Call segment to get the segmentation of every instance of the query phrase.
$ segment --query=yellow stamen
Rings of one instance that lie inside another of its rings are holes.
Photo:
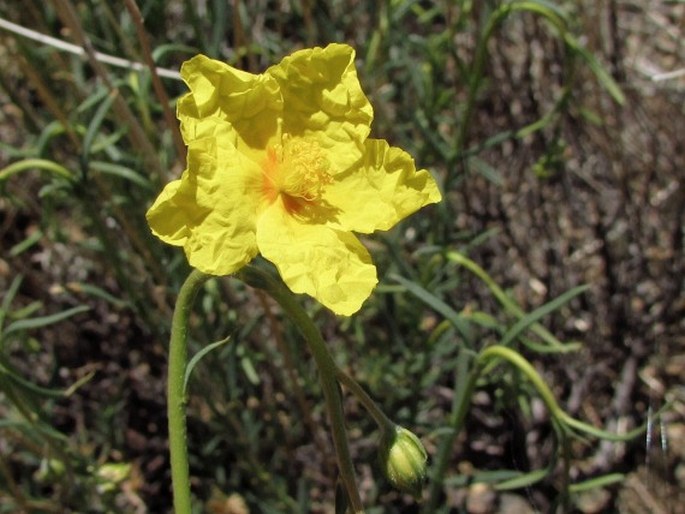
[[[263,188],[267,200],[271,202],[280,196],[289,210],[297,211],[303,205],[319,201],[322,197],[326,185],[332,183],[332,177],[328,172],[329,164],[317,142],[301,138],[294,138],[284,135],[280,144],[268,149],[266,159],[262,166],[263,174]]]

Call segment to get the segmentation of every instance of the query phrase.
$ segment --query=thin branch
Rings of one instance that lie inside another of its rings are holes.
[[[165,121],[171,132],[177,154],[178,159],[182,161],[185,167],[185,156],[186,152],[185,145],[181,136],[178,124],[169,104],[169,98],[157,72],[153,58],[147,33],[144,26],[144,21],[141,13],[135,0],[125,0],[126,6],[130,13],[135,26],[145,62],[150,70],[153,88],[162,107]]]
[[[83,47],[63,41],[57,38],[52,37],[0,18],[0,28],[4,29],[15,34],[81,57],[86,57],[86,52]],[[103,63],[136,71],[142,71],[147,68],[144,64],[103,53],[95,50],[93,53],[96,59]],[[155,67],[158,76],[176,80],[181,80],[179,72],[175,70]]]
[[[121,121],[128,125],[129,131],[127,135],[134,147],[139,150],[144,160],[145,166],[153,168],[161,177],[162,167],[153,145],[136,117],[120,94],[118,89],[110,78],[108,71],[95,56],[95,50],[90,39],[83,28],[75,8],[70,0],[53,0],[61,21],[68,27],[77,41],[81,44],[90,65],[100,79],[113,96],[115,111],[119,116]]]

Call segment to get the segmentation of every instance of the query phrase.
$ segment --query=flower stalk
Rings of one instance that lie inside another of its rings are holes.
[[[189,275],[180,290],[173,314],[169,350],[168,376],[167,383],[167,410],[174,510],[175,514],[191,514],[191,501],[188,456],[186,430],[186,415],[185,410],[186,404],[184,382],[187,359],[187,343],[188,323],[193,301],[199,289],[211,277],[194,269]]]
[[[304,310],[295,300],[292,293],[279,281],[266,271],[254,265],[250,265],[241,270],[240,275],[248,285],[265,289],[279,304],[287,315],[295,324],[303,336],[313,356],[319,371],[319,376],[330,419],[333,440],[341,479],[346,491],[352,510],[353,514],[363,514],[364,510],[356,483],[355,473],[351,457],[347,438],[341,397],[337,379],[339,370],[328,350],[319,330]]]
[[[394,433],[396,426],[384,413],[377,405],[374,401],[358,383],[341,369],[336,366],[336,376],[338,381],[357,397],[357,398],[377,424],[383,436]]]

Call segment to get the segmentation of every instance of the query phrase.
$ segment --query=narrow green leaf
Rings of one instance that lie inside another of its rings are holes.
[[[570,485],[568,490],[572,493],[578,493],[597,488],[619,483],[625,480],[625,475],[621,473],[611,473]]]
[[[70,282],[67,286],[69,290],[78,293],[84,293],[103,300],[118,308],[123,309],[133,306],[130,301],[123,300],[114,296],[105,290],[101,288],[91,284],[76,282]]]
[[[503,346],[507,346],[514,340],[524,331],[531,327],[535,323],[547,315],[553,312],[573,298],[579,295],[589,289],[589,285],[582,285],[571,289],[549,302],[520,318],[504,335],[498,344]]]
[[[92,145],[99,130],[116,97],[117,92],[112,92],[106,96],[95,112],[87,128],[83,141],[83,145],[81,157],[81,166],[84,173],[87,172]]]
[[[593,54],[586,49],[574,38],[570,35],[566,33],[565,38],[566,44],[585,61],[600,83],[618,104],[625,105],[625,96],[619,86]]]
[[[230,335],[224,339],[215,342],[210,344],[203,348],[194,355],[187,364],[184,377],[184,381],[183,390],[185,394],[189,380],[191,374],[194,368],[200,361],[204,357],[212,351],[224,345],[230,341]]]
[[[494,486],[495,489],[500,491],[509,490],[527,487],[540,481],[549,476],[551,471],[548,467],[544,469],[536,470],[526,473],[522,473],[518,476],[499,483]]]
[[[188,55],[189,57],[202,52],[196,47],[190,46],[179,43],[167,43],[165,44],[161,44],[155,47],[152,51],[152,56],[155,63],[159,63],[168,53],[183,53]]]
[[[37,169],[48,171],[56,175],[71,181],[75,178],[68,169],[53,161],[42,159],[25,159],[25,160],[13,163],[0,170],[0,183],[13,175],[26,170]]]
[[[479,158],[474,156],[469,159],[469,164],[482,176],[495,185],[500,186],[503,184],[503,181],[501,173],[487,162]]]
[[[481,267],[461,253],[455,251],[447,252],[447,259],[464,267],[482,280],[496,298],[508,313],[518,318],[523,318],[525,313],[499,286]],[[572,344],[565,344],[560,341],[544,327],[538,323],[534,323],[530,328],[532,332],[543,340],[548,345],[558,351],[568,352],[577,350],[577,346]]]
[[[6,317],[9,312],[9,308],[13,300],[17,293],[21,283],[23,279],[23,275],[19,274],[13,280],[5,294],[0,305],[0,336],[3,332],[3,327],[4,321]],[[0,338],[0,350],[2,350],[2,338]]]
[[[127,126],[120,126],[120,127],[108,134],[99,133],[97,136],[90,149],[90,154],[95,154],[104,151],[114,160],[119,160],[122,156],[122,152],[117,149],[117,144],[128,132]]]
[[[578,432],[584,433],[600,439],[616,442],[623,442],[631,440],[645,432],[647,428],[646,423],[625,433],[621,434],[598,428],[571,417],[563,411],[559,421],[564,425]]]
[[[9,256],[15,257],[21,254],[27,250],[35,244],[42,238],[43,234],[41,230],[36,230],[25,239],[11,248],[9,252]]]
[[[454,387],[450,418],[450,426],[458,434],[462,427],[456,426],[458,410],[460,405],[471,400],[468,396],[470,394],[469,383],[470,374],[469,371],[473,361],[469,352],[464,349],[460,349],[454,376]]]
[[[449,477],[444,481],[445,485],[453,487],[465,487],[473,483],[479,483],[492,484],[519,477],[521,473],[520,471],[512,470],[495,470],[491,471],[477,471],[473,473],[456,475]]]
[[[533,12],[538,14],[545,18],[551,23],[557,27],[560,31],[564,31],[568,22],[566,13],[563,11],[554,3],[542,0],[530,0],[528,1],[521,1],[510,4],[512,6],[512,10]]]
[[[30,330],[54,324],[77,314],[90,310],[90,307],[81,305],[55,314],[28,319],[24,319],[16,321],[10,324],[5,331],[4,334],[5,335],[22,330]]]
[[[149,191],[153,190],[151,183],[144,177],[131,168],[118,164],[101,161],[91,161],[89,164],[90,168],[96,171],[125,179]]]
[[[33,146],[33,155],[38,157],[43,155],[47,152],[48,145],[55,137],[64,134],[66,131],[61,122],[57,120],[53,120],[45,125],[39,136],[36,140]]]
[[[85,113],[88,111],[94,106],[101,103],[105,98],[108,94],[108,90],[103,86],[98,86],[92,94],[85,99],[76,109],[76,112],[80,114]]]
[[[55,398],[64,398],[70,396],[74,392],[82,385],[90,380],[94,376],[94,372],[89,373],[64,390],[58,389],[52,389],[39,386],[24,378],[12,367],[10,363],[0,358],[0,373],[12,382],[16,386],[20,388],[26,393],[39,395],[44,397]]]
[[[240,363],[242,368],[251,384],[256,385],[260,384],[260,378],[255,369],[251,359],[247,356],[245,356],[240,359]]]
[[[10,313],[8,315],[11,319],[15,320],[28,318],[43,307],[43,303],[40,301],[33,301],[28,304],[20,308],[16,308]]]
[[[396,274],[391,274],[389,278],[401,284],[405,289],[434,310],[442,315],[452,323],[462,336],[470,348],[472,344],[472,337],[471,330],[464,318],[443,301],[432,294],[419,285]]]
[[[4,420],[0,420],[0,429],[14,429],[21,432],[36,442],[36,432],[39,432],[40,437],[48,437],[67,443],[69,442],[68,437],[53,428],[47,424],[40,422],[26,422],[2,419]]]

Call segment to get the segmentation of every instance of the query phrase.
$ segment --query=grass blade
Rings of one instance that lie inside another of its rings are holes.
[[[73,180],[74,178],[73,174],[65,167],[53,161],[45,159],[26,159],[12,164],[11,164],[0,170],[0,183],[15,174],[26,170],[37,169],[48,171],[68,180]]]
[[[452,261],[464,267],[482,280],[496,298],[508,313],[520,319],[526,316],[525,312],[512,300],[482,268],[462,254],[455,251],[447,252],[447,259]],[[544,341],[544,342],[552,348],[559,351],[570,351],[569,345],[565,344],[560,341],[544,327],[538,323],[534,323],[529,329]]]
[[[452,323],[462,336],[469,347],[472,347],[472,337],[471,330],[464,318],[443,301],[425,289],[414,282],[408,280],[403,277],[396,274],[391,274],[390,278],[399,283],[409,292],[424,303],[442,315]]]
[[[90,310],[89,306],[81,305],[55,314],[28,319],[19,320],[12,323],[6,329],[3,334],[5,336],[11,333],[26,330],[30,330],[54,324],[77,314]]]
[[[625,475],[621,473],[611,473],[573,484],[569,486],[569,492],[574,493],[578,493],[597,488],[611,485],[625,481]]]
[[[532,312],[520,318],[504,335],[498,344],[503,346],[507,346],[523,332],[529,328],[540,319],[553,312],[573,298],[589,289],[589,285],[580,285],[564,293],[558,297],[536,309]],[[568,344],[563,346],[568,351],[576,350],[579,344]]]

